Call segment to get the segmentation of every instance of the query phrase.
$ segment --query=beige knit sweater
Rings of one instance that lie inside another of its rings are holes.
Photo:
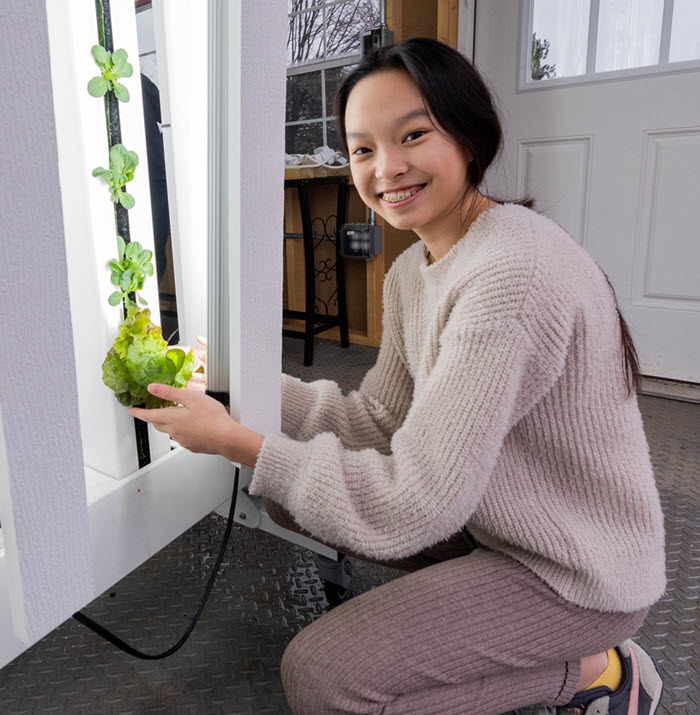
[[[335,383],[322,380],[308,384],[286,376],[283,381],[283,436],[267,435],[259,455],[251,490],[277,501],[292,512],[299,524],[323,541],[380,559],[410,555],[453,534],[465,525],[480,544],[511,556],[531,569],[567,601],[597,610],[630,612],[653,604],[665,588],[663,517],[636,398],[629,398],[621,360],[621,338],[611,291],[595,262],[555,223],[521,206],[503,205],[481,214],[461,241],[440,261],[427,266],[425,246],[419,241],[398,257],[385,279],[383,338],[377,361],[358,390],[344,397]]]

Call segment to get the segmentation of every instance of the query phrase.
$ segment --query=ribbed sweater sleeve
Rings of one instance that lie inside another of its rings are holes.
[[[352,450],[371,449],[384,453],[389,451],[392,436],[403,422],[413,399],[413,380],[408,370],[397,313],[385,310],[383,321],[383,339],[375,366],[368,372],[359,389],[345,396],[335,382],[322,380],[306,383],[296,378],[284,375],[282,383],[282,433],[295,440],[307,441],[323,433],[330,433],[336,436],[343,448]],[[386,279],[386,294],[391,295],[394,291],[395,273],[390,271]]]

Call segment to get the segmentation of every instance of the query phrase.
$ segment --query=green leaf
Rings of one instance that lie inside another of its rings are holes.
[[[123,170],[125,162],[124,161],[124,155],[126,150],[122,144],[116,144],[111,147],[109,154],[110,163],[113,169],[117,169],[121,173]]]
[[[135,204],[135,200],[132,195],[125,191],[119,191],[119,200],[122,205],[125,209],[130,210]]]
[[[153,255],[151,251],[146,249],[142,249],[138,256],[138,262],[142,265],[148,264],[151,259]]]
[[[167,359],[171,361],[174,366],[176,371],[180,370],[184,364],[186,356],[185,352],[182,349],[174,348],[167,351],[166,355]]]
[[[113,84],[113,88],[115,96],[120,102],[127,103],[130,101],[130,95],[128,89],[122,84],[116,81]]]
[[[121,48],[114,51],[111,56],[114,68],[121,74],[121,71],[128,62],[128,56],[127,51]]]
[[[104,177],[107,175],[111,175],[109,171],[101,167],[97,167],[92,171],[92,175],[95,177]]]
[[[124,254],[129,261],[133,261],[136,256],[140,253],[141,247],[139,243],[135,241],[131,241],[126,247]]]
[[[133,270],[130,268],[125,270],[121,276],[119,285],[125,293],[132,290],[131,283],[133,274]]]
[[[140,296],[138,296],[139,303],[144,306],[147,306],[148,304],[146,300]]]
[[[116,286],[120,286],[120,280],[121,272],[116,271],[112,271],[110,279],[112,284]]]
[[[152,276],[154,273],[154,268],[152,263],[147,263],[143,268],[144,273],[148,276]]]
[[[117,235],[117,240],[118,246],[119,256],[120,260],[125,254],[125,251],[126,243],[121,235]]]
[[[121,77],[124,78],[128,78],[132,76],[133,74],[133,66],[129,63],[127,62],[124,66],[121,72]]]
[[[110,58],[110,54],[100,45],[94,45],[91,49],[91,53],[96,63],[101,67],[105,67],[109,62]]]
[[[109,89],[109,84],[102,76],[98,76],[91,79],[88,84],[87,88],[90,95],[97,98],[103,97]]]
[[[112,306],[116,306],[121,302],[123,294],[121,291],[116,291],[110,295],[108,299],[108,303]]]

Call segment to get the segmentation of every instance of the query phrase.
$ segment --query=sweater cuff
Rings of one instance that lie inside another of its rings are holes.
[[[267,497],[290,510],[290,494],[299,474],[303,471],[307,463],[309,447],[305,444],[277,435],[266,435],[257,459],[253,477],[249,487],[250,494]]]

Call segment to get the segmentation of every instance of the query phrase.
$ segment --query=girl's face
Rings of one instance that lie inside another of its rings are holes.
[[[356,187],[363,201],[397,229],[413,230],[425,241],[457,241],[463,234],[463,206],[467,185],[467,167],[471,157],[432,121],[417,87],[407,73],[399,70],[380,71],[359,81],[349,94],[345,114],[345,122],[352,175]]]

